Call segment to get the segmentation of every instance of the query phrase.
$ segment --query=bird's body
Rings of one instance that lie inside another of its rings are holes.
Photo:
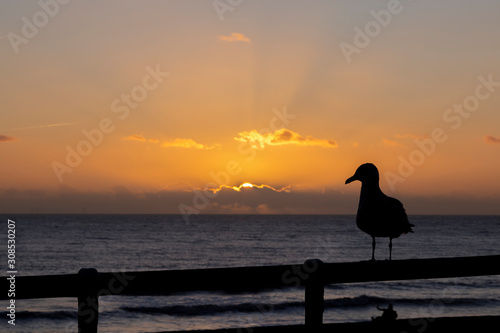
[[[386,237],[390,238],[390,260],[392,253],[392,238],[398,238],[401,234],[413,232],[411,228],[413,226],[409,221],[402,203],[398,200],[384,194],[379,187],[379,176],[377,168],[372,163],[367,163],[360,166],[356,171],[354,176],[346,180],[346,184],[356,180],[362,181],[362,186],[356,220],[358,228],[368,234],[373,238],[372,249],[372,260],[374,260],[375,241],[375,237]]]
[[[411,232],[411,226],[409,222],[404,208],[401,202],[395,198],[389,197],[382,192],[379,187],[375,188],[369,188],[363,185],[361,191],[360,199],[357,213],[356,222],[358,228],[373,237],[381,237],[398,238],[401,234]]]

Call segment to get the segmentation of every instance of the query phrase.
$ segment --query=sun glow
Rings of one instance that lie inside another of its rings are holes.
[[[276,192],[290,192],[290,189],[291,185],[290,185],[277,189],[271,186],[263,184],[259,185],[254,184],[246,182],[238,186],[221,185],[217,188],[210,188],[206,190],[213,192],[211,193],[216,193],[222,190],[223,189],[231,189],[235,191],[239,192],[243,189],[248,189],[252,188],[265,189],[263,188],[269,189]]]

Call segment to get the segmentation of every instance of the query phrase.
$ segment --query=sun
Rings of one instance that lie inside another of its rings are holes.
[[[240,186],[241,187],[248,188],[252,188],[254,185],[250,183],[245,183]]]

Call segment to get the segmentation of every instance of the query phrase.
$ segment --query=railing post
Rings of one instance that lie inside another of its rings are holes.
[[[97,333],[98,317],[99,306],[98,305],[98,273],[96,269],[92,268],[82,268],[78,273],[78,333]]]
[[[322,261],[318,259],[308,259],[303,263],[303,268],[307,275],[305,279],[305,324],[308,329],[321,327],[323,323],[324,301],[324,277],[323,273],[324,269],[324,265]]]

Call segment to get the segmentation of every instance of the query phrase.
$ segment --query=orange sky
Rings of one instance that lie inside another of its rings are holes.
[[[2,99],[0,127],[0,212],[146,212],[178,213],[181,203],[193,207],[197,191],[220,184],[237,187],[246,182],[269,187],[222,190],[198,211],[209,213],[355,213],[359,186],[344,186],[344,181],[364,162],[376,163],[381,173],[381,188],[389,195],[401,198],[410,214],[431,213],[471,213],[500,214],[500,87],[498,22],[499,2],[438,0],[431,3],[402,1],[398,7],[388,7],[388,2],[354,3],[350,1],[252,1],[221,10],[210,1],[72,2],[46,10],[37,3],[0,3],[0,33],[2,73],[0,80]],[[290,191],[272,191],[286,187]]]

